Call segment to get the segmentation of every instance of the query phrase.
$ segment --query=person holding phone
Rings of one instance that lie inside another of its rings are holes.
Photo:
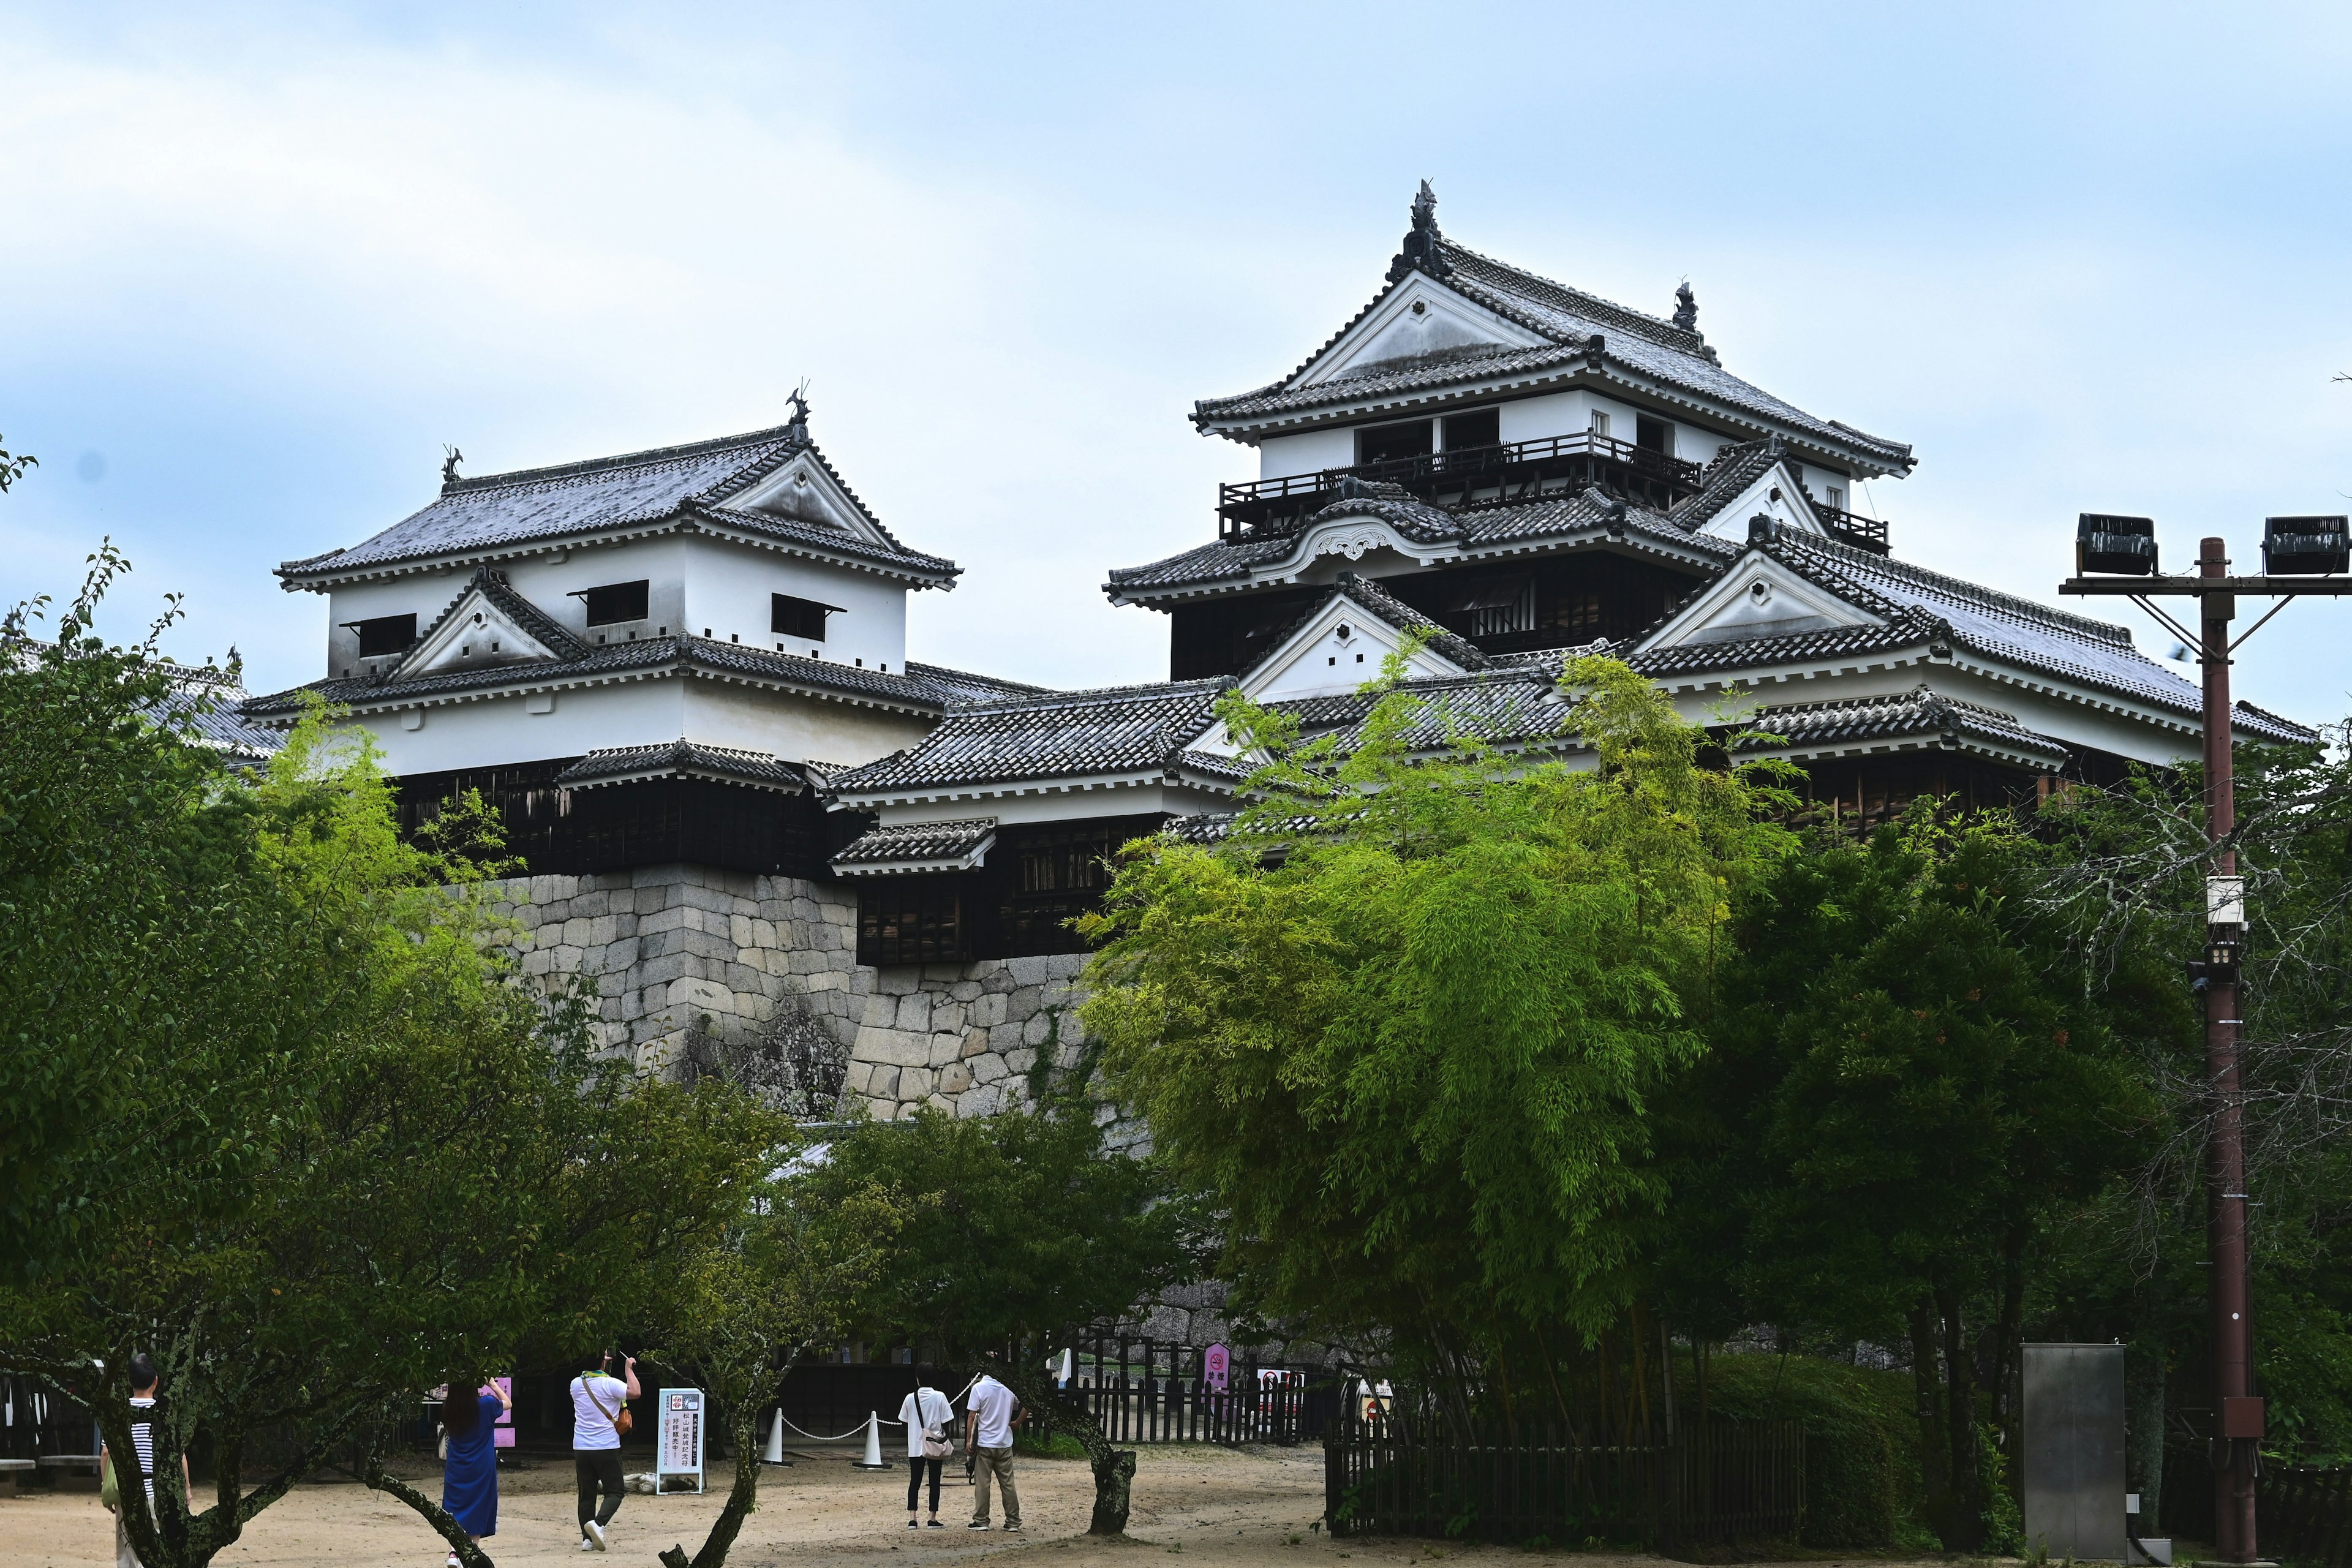
[[[443,1402],[441,1421],[447,1438],[442,1507],[475,1542],[496,1533],[498,1504],[496,1424],[500,1415],[513,1407],[509,1394],[494,1383],[485,1385],[475,1378],[454,1376],[448,1382]],[[446,1568],[456,1568],[461,1560],[453,1547],[447,1557]]]
[[[606,1350],[570,1384],[575,1409],[573,1446],[577,1490],[577,1514],[582,1534],[580,1550],[608,1551],[606,1530],[626,1493],[619,1455],[620,1437],[629,1426],[626,1401],[640,1396],[642,1391],[635,1370],[636,1359]],[[616,1358],[622,1362],[625,1377],[614,1378],[610,1370]],[[598,1491],[604,1493],[600,1508]]]

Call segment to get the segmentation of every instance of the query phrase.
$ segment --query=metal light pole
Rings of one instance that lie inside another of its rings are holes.
[[[2202,539],[2195,577],[2157,577],[2153,523],[2145,519],[2084,513],[2078,535],[2077,565],[2080,574],[2062,584],[2061,593],[2126,596],[2199,650],[2202,674],[2203,755],[2209,840],[2215,846],[2206,881],[2207,944],[2202,961],[2189,967],[2205,997],[2205,1045],[2212,1120],[2207,1143],[2210,1338],[2221,1449],[2215,1455],[2215,1549],[2227,1563],[2252,1563],[2257,1556],[2255,1480],[2258,1445],[2264,1429],[2264,1401],[2252,1393],[2240,963],[2245,932],[2244,891],[2231,838],[2234,829],[2232,705],[2228,670],[2234,649],[2295,596],[2352,594],[2352,581],[2339,576],[2352,563],[2346,518],[2270,518],[2264,546],[2266,574],[2232,578],[2222,538]],[[2239,594],[2275,597],[2278,603],[2234,642],[2230,634]],[[2157,595],[2196,597],[2200,627],[2194,635],[2150,600]]]

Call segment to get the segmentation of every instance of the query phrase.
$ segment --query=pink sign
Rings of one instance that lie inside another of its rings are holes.
[[[1220,1343],[1208,1346],[1202,1355],[1203,1380],[1211,1388],[1223,1393],[1228,1388],[1230,1367],[1230,1353],[1227,1348]]]
[[[511,1408],[502,1409],[495,1423],[494,1436],[494,1447],[501,1450],[515,1447],[516,1436]],[[510,1399],[512,1393],[512,1376],[492,1378],[491,1383]]]

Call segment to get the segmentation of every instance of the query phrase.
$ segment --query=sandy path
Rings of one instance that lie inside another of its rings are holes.
[[[1572,1557],[1576,1568],[1658,1568],[1659,1560],[1598,1553],[1528,1553],[1511,1549],[1381,1540],[1335,1542],[1307,1528],[1322,1511],[1320,1448],[1242,1450],[1165,1447],[1141,1451],[1129,1540],[1105,1542],[1084,1537],[1093,1491],[1084,1463],[1023,1459],[1017,1473],[1027,1534],[970,1531],[971,1494],[954,1468],[942,1492],[942,1531],[905,1529],[903,1468],[879,1475],[855,1470],[844,1458],[818,1458],[765,1474],[759,1504],[730,1556],[730,1568],[897,1568],[987,1557],[992,1568],[1142,1568],[1150,1559],[1171,1555],[1245,1568],[1335,1568],[1338,1559],[1368,1568],[1444,1561]],[[437,1568],[446,1548],[417,1516],[396,1502],[352,1484],[303,1486],[263,1512],[216,1563],[242,1568],[394,1564]],[[501,1477],[500,1534],[487,1544],[501,1567],[593,1562],[652,1565],[656,1552],[677,1542],[695,1551],[719,1503],[718,1496],[629,1496],[614,1524],[610,1555],[578,1552],[569,1464],[554,1463]],[[14,1568],[112,1568],[112,1521],[91,1492],[14,1496],[0,1487],[0,1563]],[[422,1484],[437,1493],[437,1473]]]

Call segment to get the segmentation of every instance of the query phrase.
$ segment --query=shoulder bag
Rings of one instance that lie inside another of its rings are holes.
[[[625,1396],[621,1402],[617,1414],[607,1408],[598,1396],[591,1377],[583,1374],[581,1381],[583,1388],[597,1409],[607,1416],[618,1436],[625,1436],[633,1429],[633,1419]]]
[[[915,1409],[918,1419],[924,1421],[922,1436],[922,1454],[928,1459],[943,1460],[953,1453],[952,1446],[944,1437],[942,1426],[929,1421],[919,1388],[914,1395]]]

